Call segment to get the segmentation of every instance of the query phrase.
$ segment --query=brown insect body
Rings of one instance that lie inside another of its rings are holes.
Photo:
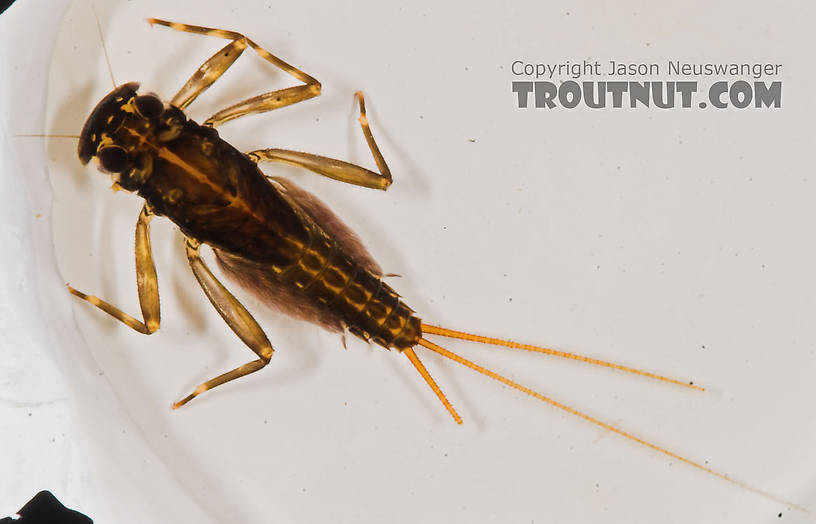
[[[126,154],[125,166],[114,164],[116,184],[143,197],[154,214],[167,217],[180,227],[185,236],[213,247],[221,267],[240,283],[283,311],[333,330],[347,329],[353,334],[387,348],[403,350],[415,346],[421,336],[420,321],[387,283],[382,281],[381,271],[356,237],[321,201],[286,179],[268,179],[250,158],[219,137],[215,129],[197,124],[172,105],[151,116],[138,108],[154,101],[153,95],[139,95],[136,82],[118,87],[98,104],[82,131],[78,152],[83,163],[90,159],[86,151],[119,147]],[[101,168],[106,169],[104,152],[100,156]]]

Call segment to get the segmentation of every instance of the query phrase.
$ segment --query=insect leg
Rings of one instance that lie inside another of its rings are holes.
[[[275,161],[295,165],[333,179],[352,184],[370,188],[386,190],[392,184],[392,176],[383,156],[378,147],[371,131],[367,118],[363,93],[358,91],[355,96],[359,102],[360,110],[359,123],[373,157],[379,169],[379,173],[370,170],[347,162],[313,154],[289,150],[272,148],[253,151],[248,153],[249,157],[256,162],[265,161]]]
[[[135,259],[138,293],[143,322],[129,315],[112,305],[94,296],[87,295],[68,285],[68,290],[74,295],[89,302],[140,333],[151,334],[160,328],[160,307],[157,277],[151,249],[149,224],[152,217],[149,207],[146,203],[139,216],[136,227],[135,236]]]
[[[248,99],[220,111],[206,120],[203,124],[215,127],[227,121],[244,115],[268,111],[296,103],[319,95],[321,91],[321,83],[303,71],[287,63],[264,49],[247,37],[237,32],[178,23],[150,18],[148,23],[161,25],[179,31],[225,38],[233,41],[213,56],[199,68],[176,95],[170,103],[183,109],[220,77],[232,64],[247,46],[251,47],[258,55],[305,84],[265,93]]]
[[[274,350],[266,335],[256,321],[246,309],[217,279],[208,268],[199,254],[199,243],[188,238],[186,245],[186,254],[193,272],[199,283],[212,304],[232,330],[259,358],[220,375],[197,386],[191,394],[173,405],[174,410],[185,404],[203,392],[230,381],[252,373],[264,367],[269,362]]]

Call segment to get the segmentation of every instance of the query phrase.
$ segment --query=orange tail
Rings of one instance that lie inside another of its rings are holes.
[[[628,432],[614,425],[603,421],[524,386],[462,357],[422,337],[418,344],[457,363],[553,406],[559,409],[652,450],[764,497],[796,509],[807,512],[806,508],[749,485]],[[548,354],[612,368],[703,391],[701,387],[688,383],[620,365],[569,353],[470,334],[428,325],[423,323],[422,328],[424,333],[433,334],[483,343],[527,350]],[[457,423],[461,425],[463,421],[412,349],[403,351]]]
[[[706,391],[703,387],[698,386],[689,381],[683,381],[666,377],[653,373],[622,365],[562,351],[482,336],[448,329],[422,323],[422,329],[424,333],[476,342],[480,343],[536,352],[610,368],[662,381],[701,391]]]

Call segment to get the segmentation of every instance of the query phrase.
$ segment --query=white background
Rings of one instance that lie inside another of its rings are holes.
[[[386,271],[404,275],[392,283],[427,322],[556,347],[692,380],[710,389],[701,393],[547,357],[461,343],[445,345],[558,399],[779,497],[816,509],[816,419],[813,415],[815,253],[812,240],[816,179],[811,172],[814,78],[811,3],[791,2],[770,9],[757,2],[687,3],[667,7],[648,2],[486,4],[421,2],[227,3],[109,2],[96,6],[117,83],[135,80],[169,99],[198,65],[226,42],[146,25],[146,16],[239,30],[324,83],[321,99],[225,124],[220,135],[243,150],[273,146],[310,151],[373,166],[356,124],[355,89],[366,91],[372,127],[396,180],[387,193],[351,187],[290,168],[270,167],[319,195],[360,234]],[[419,353],[466,421],[458,428],[404,358],[350,338],[345,352],[338,336],[284,317],[236,291],[261,322],[278,350],[268,368],[171,411],[169,406],[202,381],[253,358],[211,309],[185,264],[180,234],[168,221],[154,220],[153,241],[162,295],[162,330],[144,338],[66,294],[65,281],[137,313],[132,248],[139,198],[109,191],[109,178],[77,163],[74,140],[15,139],[15,132],[77,133],[96,102],[111,89],[90,3],[75,2],[60,22],[58,2],[22,0],[3,16],[3,170],[0,407],[0,512],[12,512],[42,487],[101,522],[713,522],[803,522],[810,515],[687,467],[425,352]],[[512,61],[584,60],[782,62],[783,108],[775,110],[518,110],[510,86]],[[198,121],[236,100],[294,82],[248,52],[188,113]],[[57,38],[49,67],[51,37]]]

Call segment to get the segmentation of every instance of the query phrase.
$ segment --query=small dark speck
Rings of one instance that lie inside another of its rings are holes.
[[[465,72],[466,71],[469,71],[469,68],[468,67],[464,67]]]
[[[316,117],[315,121],[318,122],[320,121],[319,117]]]
[[[264,420],[263,422],[264,424],[268,424],[268,420]]]
[[[306,493],[304,492],[306,492],[306,488],[304,488],[306,487],[302,488],[302,492]]]
[[[650,42],[646,42],[646,47],[650,47],[651,45],[651,43]]]
[[[701,349],[706,349],[706,346],[705,345],[701,345]]]
[[[98,376],[104,376],[104,372],[100,371],[99,373],[98,371]]]
[[[27,413],[30,418],[32,415],[32,414],[33,413],[29,412]]]
[[[693,381],[689,381],[689,385],[694,385]]]
[[[424,116],[423,115],[419,115],[419,119],[424,119]]]
[[[782,515],[781,511],[778,515],[778,518],[782,518],[783,513]]]
[[[509,299],[509,302],[512,302],[513,300],[511,296]]]
[[[468,139],[468,142],[472,143],[476,143],[476,139]]]
[[[443,226],[442,228],[443,230],[447,230],[447,226]]]
[[[566,16],[570,16],[570,12],[568,11],[566,11],[565,14]]]

